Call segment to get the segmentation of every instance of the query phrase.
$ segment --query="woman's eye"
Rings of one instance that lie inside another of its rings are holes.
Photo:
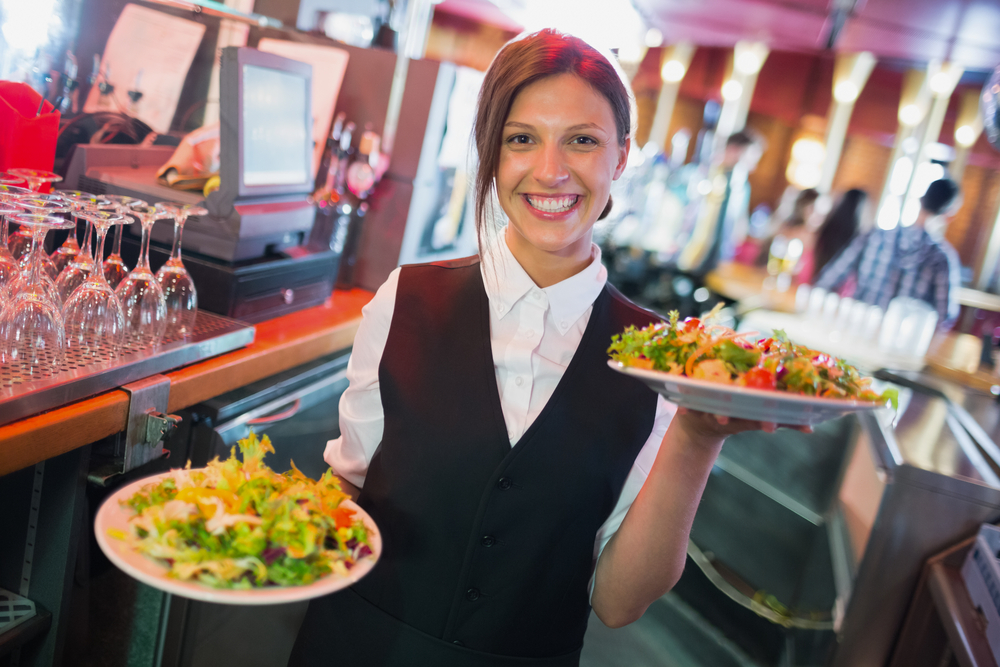
[[[580,136],[573,139],[572,143],[576,144],[585,145],[597,145],[597,141],[593,138],[588,136]]]
[[[530,143],[530,138],[526,135],[520,134],[510,136],[507,140],[507,143],[512,144],[525,144]]]

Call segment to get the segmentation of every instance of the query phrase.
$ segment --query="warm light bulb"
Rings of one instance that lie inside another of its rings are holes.
[[[675,83],[682,80],[686,72],[684,64],[677,60],[670,60],[663,64],[661,71],[661,76],[664,81],[671,83]]]
[[[929,84],[931,91],[937,95],[947,94],[950,90],[951,86],[951,81],[948,73],[941,71],[931,77]]]
[[[855,101],[859,94],[859,90],[856,84],[848,80],[839,83],[835,86],[834,93],[834,97],[838,103],[850,103]]]
[[[957,128],[954,135],[957,143],[965,147],[971,146],[975,141],[977,137],[973,128],[967,125],[964,125]]]
[[[638,63],[642,57],[642,50],[639,44],[634,43],[630,43],[618,48],[618,58],[619,62],[628,63]]]
[[[899,112],[899,121],[903,124],[909,126],[916,126],[921,120],[923,115],[921,109],[915,104],[908,104],[901,108]]]
[[[737,81],[731,79],[725,82],[722,87],[721,92],[724,99],[728,101],[732,101],[737,99],[742,95],[743,89],[742,85]]]
[[[663,34],[658,28],[650,28],[645,35],[644,41],[647,47],[654,48],[661,46],[663,42]]]
[[[738,71],[746,75],[751,75],[756,73],[760,70],[762,63],[758,55],[752,51],[745,51],[737,57],[735,65]]]

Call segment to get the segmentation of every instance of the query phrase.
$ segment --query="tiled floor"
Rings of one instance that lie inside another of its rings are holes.
[[[639,621],[620,629],[610,629],[592,614],[589,624],[581,660],[581,667],[760,667],[743,655],[742,652],[675,595],[669,594],[652,605]]]

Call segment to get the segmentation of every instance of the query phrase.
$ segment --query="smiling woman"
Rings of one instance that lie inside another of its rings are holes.
[[[380,565],[346,593],[312,600],[289,665],[329,665],[331,646],[344,664],[455,667],[577,667],[591,606],[602,621],[616,627],[634,621],[679,579],[695,508],[725,435],[762,424],[677,410],[644,385],[607,367],[607,349],[613,335],[632,325],[643,327],[660,318],[630,303],[608,283],[599,248],[591,240],[592,225],[610,209],[610,185],[624,170],[630,142],[631,99],[612,61],[577,38],[547,30],[518,39],[503,48],[485,76],[474,129],[481,164],[476,189],[481,255],[443,263],[405,266],[394,271],[367,308],[356,336],[339,413],[342,436],[328,444],[325,457],[335,471],[362,489],[357,501],[381,530],[384,545]],[[509,224],[494,236],[488,214],[498,202]]]

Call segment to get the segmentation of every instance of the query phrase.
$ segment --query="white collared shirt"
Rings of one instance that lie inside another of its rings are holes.
[[[592,245],[592,261],[583,271],[550,287],[539,289],[513,256],[501,234],[483,255],[480,266],[490,305],[491,344],[502,410],[512,447],[548,402],[580,343],[595,301],[606,283],[607,276],[598,246]],[[377,374],[392,318],[400,269],[395,269],[363,311],[363,317],[346,370],[350,385],[339,401],[341,437],[328,442],[324,457],[333,470],[358,487],[363,485],[368,466],[383,436],[383,411]],[[617,529],[644,483],[676,407],[659,396],[653,429],[628,474],[618,503],[595,537],[594,561]]]

